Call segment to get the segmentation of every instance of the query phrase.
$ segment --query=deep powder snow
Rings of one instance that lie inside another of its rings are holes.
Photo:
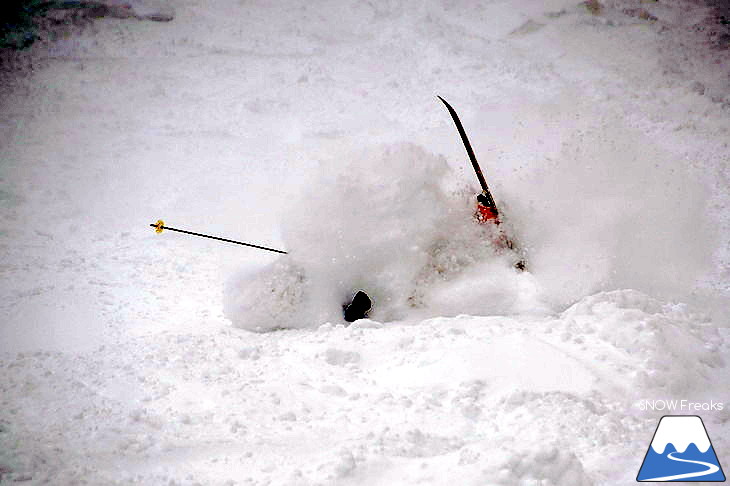
[[[612,485],[633,483],[663,410],[646,410],[645,400],[684,399],[698,404],[728,403],[727,342],[730,263],[728,203],[729,55],[721,24],[709,7],[682,0],[640,3],[608,0],[596,12],[570,0],[463,2],[246,2],[181,0],[174,3],[175,19],[165,24],[106,18],[72,28],[11,58],[23,71],[3,75],[0,130],[0,484],[369,485],[388,484]],[[459,113],[511,233],[528,259],[529,273],[515,271],[509,254],[494,255],[490,230],[472,222],[475,179],[455,129],[436,93],[450,101]],[[701,415],[721,464],[730,456],[729,410],[679,410]],[[169,232],[157,236],[148,225],[160,218],[173,227],[287,249],[286,257]],[[357,287],[369,290],[376,304],[372,315],[345,328],[340,306]]]

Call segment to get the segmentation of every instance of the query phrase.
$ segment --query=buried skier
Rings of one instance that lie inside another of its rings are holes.
[[[482,189],[481,193],[477,195],[474,216],[475,221],[481,225],[495,225],[496,235],[491,243],[498,253],[508,250],[515,254],[516,260],[513,265],[518,271],[526,271],[526,261],[517,250],[513,241],[506,233],[502,226],[498,210],[464,129],[456,112],[450,104],[440,96],[437,97],[443,102],[450,114],[457,128]],[[351,322],[368,317],[373,305],[371,299],[364,290],[357,290],[353,295],[352,300],[348,303],[343,304],[343,314],[345,321]]]
[[[457,115],[446,101],[439,97],[448,109],[459,132],[482,189],[473,206],[463,199],[470,191],[456,188],[445,158],[431,154],[414,144],[391,144],[348,155],[348,164],[343,166],[339,157],[334,170],[316,171],[318,179],[307,185],[295,209],[288,213],[284,224],[286,239],[292,252],[165,226],[162,220],[150,225],[159,233],[165,230],[213,239],[282,254],[278,259],[252,273],[245,272],[230,279],[224,292],[224,314],[235,326],[258,332],[308,327],[317,322],[352,322],[374,315],[379,320],[398,320],[406,317],[411,310],[422,311],[433,305],[442,310],[452,305],[455,289],[471,287],[475,269],[490,278],[460,311],[469,308],[476,312],[497,312],[514,304],[499,298],[515,270],[525,270],[527,265],[504,223]],[[486,292],[497,296],[494,300],[484,298]],[[473,223],[463,223],[472,215]]]

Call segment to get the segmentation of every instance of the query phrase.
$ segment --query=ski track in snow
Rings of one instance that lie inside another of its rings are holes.
[[[0,126],[0,484],[367,485],[413,484],[590,485],[632,484],[661,412],[640,411],[638,400],[672,398],[728,402],[728,194],[728,51],[711,48],[693,29],[708,15],[707,9],[679,0],[644,5],[659,19],[653,23],[622,11],[629,4],[612,0],[598,17],[571,1],[394,4],[325,1],[319,4],[182,0],[175,4],[176,20],[163,24],[101,19],[77,33],[33,46],[34,71],[1,100]],[[493,191],[528,244],[536,278],[557,297],[551,312],[485,316],[451,314],[392,322],[362,320],[347,328],[336,322],[306,322],[303,329],[257,334],[234,328],[222,315],[223,286],[234,272],[261,269],[276,257],[173,233],[155,235],[148,224],[162,218],[171,226],[277,247],[283,238],[277,223],[296,199],[304,175],[317,171],[319,158],[348,155],[353,147],[409,142],[445,157],[464,183],[474,184],[462,146],[435,94],[445,96],[458,110]],[[702,413],[720,461],[730,453],[728,409]],[[678,192],[684,197],[679,209],[668,204]],[[711,253],[716,271],[704,268]]]

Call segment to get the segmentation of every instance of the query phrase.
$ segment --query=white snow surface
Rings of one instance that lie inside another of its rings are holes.
[[[725,407],[700,412],[721,462],[730,455],[728,335],[730,288],[729,50],[718,49],[711,38],[712,11],[695,1],[667,0],[639,4],[657,20],[636,13],[638,2],[610,0],[596,16],[574,1],[400,2],[247,2],[179,0],[169,24],[103,18],[70,35],[38,43],[12,62],[33,69],[2,78],[0,134],[0,484],[185,485],[611,485],[632,484],[661,415],[676,412],[646,409],[646,399],[725,403]],[[457,108],[511,233],[527,256],[529,273],[515,271],[509,253],[495,255],[487,241],[494,235],[471,220],[476,182],[455,128],[437,93]],[[160,217],[170,226],[285,249],[286,256],[149,228]],[[376,303],[371,317],[345,327],[339,306],[357,288],[367,289]]]

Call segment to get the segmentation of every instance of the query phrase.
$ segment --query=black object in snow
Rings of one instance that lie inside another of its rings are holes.
[[[367,317],[372,307],[372,302],[369,296],[364,291],[360,290],[355,293],[351,302],[343,306],[344,314],[344,319],[348,322],[352,322]]]

